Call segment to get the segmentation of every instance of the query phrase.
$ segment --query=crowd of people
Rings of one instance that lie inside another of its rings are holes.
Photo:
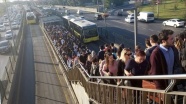
[[[93,50],[88,49],[82,42],[61,25],[45,25],[45,28],[52,40],[54,45],[56,46],[59,52],[62,56],[69,69],[73,68],[76,64],[80,63],[86,70],[89,75],[94,76],[131,76],[154,75],[165,75],[178,74],[182,74],[186,72],[186,32],[182,32],[174,37],[174,32],[171,30],[165,29],[161,31],[158,35],[154,34],[149,37],[149,38],[145,40],[146,48],[145,50],[141,50],[140,46],[136,46],[134,52],[129,48],[125,47],[124,44],[120,44],[118,48],[115,47],[114,43],[106,44],[99,46],[100,51],[97,53]],[[168,86],[169,80],[152,80],[155,84],[157,89],[164,89]],[[108,83],[116,85],[125,85],[124,81],[120,79],[114,80],[103,80],[104,83]],[[142,80],[130,80],[130,86],[137,87],[142,87]],[[101,81],[96,79],[92,81]]]

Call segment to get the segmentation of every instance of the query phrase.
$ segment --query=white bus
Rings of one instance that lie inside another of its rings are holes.
[[[62,20],[63,18],[63,24],[66,29],[70,29],[70,21],[71,19],[77,17],[73,15],[69,15],[67,16],[63,16]]]

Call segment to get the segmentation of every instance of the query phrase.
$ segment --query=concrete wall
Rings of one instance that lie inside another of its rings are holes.
[[[97,8],[93,8],[81,7],[77,7],[67,6],[55,5],[55,7],[63,8],[64,7],[68,9],[80,10],[84,11],[93,12],[97,12]]]
[[[80,82],[76,82],[78,83],[71,83],[73,89],[75,93],[78,100],[79,104],[89,104],[89,99],[88,95],[85,91],[84,87],[82,86]]]

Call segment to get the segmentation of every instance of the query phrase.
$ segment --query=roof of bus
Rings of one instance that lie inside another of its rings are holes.
[[[76,17],[77,16],[71,15],[66,15],[68,16],[64,16],[62,17],[66,19],[69,20]]]
[[[44,23],[49,23],[53,22],[62,21],[62,19],[60,17],[56,16],[52,16],[48,17],[42,17],[41,21]]]
[[[74,21],[73,23],[81,27],[92,26],[92,25],[96,25],[96,23],[91,22],[87,20],[81,20],[77,21]]]
[[[35,14],[32,12],[28,12],[27,11],[26,16],[33,16]]]
[[[69,20],[72,22],[82,20],[83,20],[85,19],[80,17],[76,17]]]

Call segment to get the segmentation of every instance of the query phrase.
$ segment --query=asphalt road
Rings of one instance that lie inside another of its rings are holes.
[[[25,35],[24,33],[23,46],[23,48],[22,52],[23,52],[20,57],[21,57],[20,62],[18,65],[16,70],[19,70],[17,71],[16,71],[13,82],[11,92],[9,99],[8,104],[34,104],[35,102],[35,76],[34,71],[33,54],[33,50],[32,39],[29,26],[27,24],[24,31]]]
[[[117,16],[117,11],[119,10],[113,10],[112,15],[111,15],[106,19],[106,23],[104,20],[95,20],[94,17],[94,13],[85,13],[81,16],[84,16],[84,18],[93,22],[97,23],[98,27],[108,28],[107,29],[109,34],[108,37],[109,37],[108,39],[105,37],[108,41],[113,42],[120,44],[120,43],[124,43],[126,47],[134,48],[134,24],[132,23],[126,23],[124,20],[124,19],[127,15],[126,11],[124,12],[125,14],[125,16]],[[175,35],[183,31],[183,29],[182,27],[178,28],[170,27],[166,26],[166,27],[162,25],[162,21],[158,20],[154,20],[156,21],[152,23],[148,23],[138,22],[138,27],[137,44],[140,45],[144,50],[145,46],[145,42],[144,44],[145,39],[149,37],[151,35],[155,34],[159,34],[159,32],[163,29],[169,29],[173,30]],[[71,10],[71,14],[75,14],[76,16],[76,10]],[[105,33],[101,33],[102,36]]]

